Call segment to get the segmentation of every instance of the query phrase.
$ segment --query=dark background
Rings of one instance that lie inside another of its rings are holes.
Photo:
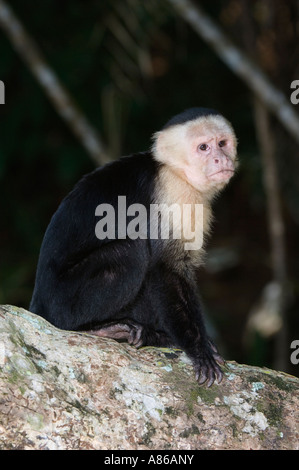
[[[151,143],[151,137],[172,115],[192,106],[213,107],[220,110],[233,124],[239,141],[240,168],[237,175],[215,204],[215,221],[213,235],[209,244],[207,268],[199,273],[202,297],[225,358],[275,368],[275,346],[278,336],[264,336],[247,326],[253,310],[260,301],[263,290],[273,278],[267,204],[263,181],[266,168],[262,166],[261,151],[257,141],[252,92],[223,62],[166,1],[109,0],[44,0],[40,2],[15,0],[8,3],[41,50],[46,60],[92,125],[98,130],[110,154],[114,157],[147,149]],[[94,169],[94,162],[56,111],[18,52],[13,47],[5,32],[0,27],[0,78],[5,83],[6,101],[0,108],[0,189],[1,193],[0,272],[0,303],[28,307],[32,292],[37,261],[43,235],[52,215],[60,202],[82,175]],[[224,0],[212,1],[193,1],[205,10],[242,51],[247,51],[269,78],[288,98],[291,94],[290,83],[299,77],[299,8],[297,0],[256,0],[250,1]],[[293,367],[289,360],[291,341],[299,338],[298,306],[299,274],[299,189],[298,185],[299,147],[293,138],[272,115],[271,130],[274,143],[284,224],[289,295],[284,322],[288,328],[284,370],[298,376],[299,365]]]

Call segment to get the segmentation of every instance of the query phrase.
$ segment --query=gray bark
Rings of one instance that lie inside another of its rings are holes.
[[[11,306],[1,306],[0,311],[0,449],[122,449],[126,450],[159,449],[175,450],[218,449],[299,449],[298,440],[299,379],[280,372],[229,362],[226,367],[225,377],[221,385],[214,385],[209,389],[197,385],[191,363],[183,352],[174,349],[144,348],[138,350],[128,345],[82,333],[58,330],[41,318],[23,309]]]

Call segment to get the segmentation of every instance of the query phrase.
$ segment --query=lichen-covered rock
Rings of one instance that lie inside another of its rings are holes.
[[[128,345],[82,333],[62,331],[57,329],[41,318],[23,309],[10,306],[1,306],[0,311],[0,449],[155,449],[181,450],[196,449],[299,449],[299,433],[298,415],[299,395],[299,379],[274,371],[229,362],[222,385],[214,385],[209,389],[197,385],[190,362],[185,354],[178,350],[151,348],[135,349]]]

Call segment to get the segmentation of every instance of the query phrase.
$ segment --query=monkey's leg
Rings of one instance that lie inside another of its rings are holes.
[[[218,364],[224,362],[213,343],[208,337],[202,316],[200,302],[196,290],[196,284],[192,280],[182,277],[166,268],[160,271],[161,277],[159,281],[165,283],[160,295],[163,301],[161,308],[161,318],[163,318],[165,332],[173,341],[176,345],[184,350],[189,356],[193,363],[197,380],[201,384],[206,382],[208,387],[212,385],[216,379],[219,384],[222,381],[223,374]]]
[[[53,278],[48,289],[45,280],[38,290],[33,305],[33,311],[38,313],[59,328],[67,330],[89,330],[95,326],[118,322],[120,319],[130,317],[130,315],[120,313],[133,303],[140,290],[147,272],[148,256],[148,250],[145,244],[138,241],[132,246],[132,240],[117,240],[101,247],[98,250],[80,254],[80,260],[67,263],[61,268],[59,273],[52,273]]]

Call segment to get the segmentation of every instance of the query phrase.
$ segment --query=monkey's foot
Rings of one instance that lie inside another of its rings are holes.
[[[128,319],[121,322],[112,322],[90,331],[90,333],[100,337],[104,337],[114,339],[120,341],[126,341],[137,348],[144,346],[169,347],[173,345],[167,335],[161,331],[156,331],[153,329],[139,324]]]
[[[223,378],[223,373],[219,365],[220,364],[225,364],[224,360],[219,354],[214,344],[209,340],[207,345],[201,348],[200,352],[193,361],[195,371],[196,379],[200,385],[206,383],[207,387],[210,387],[216,380],[219,385]]]
[[[103,326],[95,330],[91,330],[90,333],[100,337],[104,337],[113,339],[121,341],[126,341],[130,344],[138,348],[143,345],[143,341],[141,337],[143,329],[143,327],[133,322],[128,323],[114,322],[116,323],[111,323]]]

